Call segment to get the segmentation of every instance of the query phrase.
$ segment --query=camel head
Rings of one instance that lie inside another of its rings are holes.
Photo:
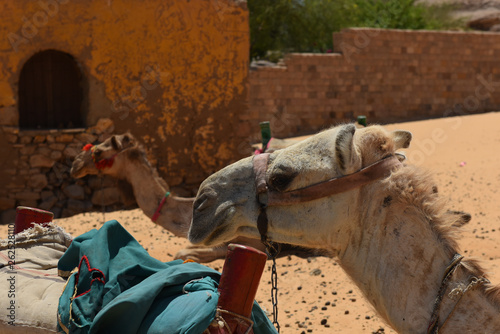
[[[87,175],[96,175],[101,173],[121,178],[117,173],[118,168],[117,168],[116,164],[120,164],[119,158],[117,158],[121,153],[130,148],[138,145],[136,140],[129,132],[121,135],[114,135],[101,143],[96,145],[87,144],[75,158],[70,172],[72,177],[77,178],[81,178]]]
[[[358,129],[352,124],[346,124],[329,129],[287,148],[269,154],[265,177],[269,190],[285,193],[353,173],[386,157],[395,155],[397,149],[410,147],[411,133],[404,131],[389,132],[379,125]],[[237,236],[256,238],[260,238],[257,222],[260,211],[260,205],[257,198],[253,162],[253,157],[248,157],[228,166],[207,178],[200,187],[193,208],[193,218],[188,237],[195,244],[213,245],[228,241]],[[335,248],[336,240],[342,237],[341,233],[348,233],[348,223],[357,214],[359,194],[364,188],[357,188],[339,194],[291,205],[267,206],[268,228],[267,235],[272,241],[313,248]]]

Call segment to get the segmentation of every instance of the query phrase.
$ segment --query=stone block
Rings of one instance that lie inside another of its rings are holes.
[[[46,136],[42,135],[35,135],[33,139],[33,143],[37,144],[40,143],[44,143],[46,140]]]
[[[11,198],[6,198],[2,197],[1,199],[0,197],[0,211],[6,210],[8,209],[15,208],[16,200]]]
[[[63,152],[64,156],[68,158],[73,159],[81,152],[81,149],[77,149],[73,147],[69,146],[65,148]]]
[[[32,143],[33,137],[28,135],[23,135],[25,136],[20,136],[19,141],[22,144],[28,144]]]
[[[62,155],[63,155],[61,151],[52,151],[50,154],[50,158],[55,161],[59,161],[62,157]]]
[[[49,146],[50,149],[52,150],[63,151],[65,149],[66,145],[62,143],[51,143]]]
[[[82,133],[78,134],[74,137],[80,142],[85,144],[94,142],[98,139],[97,138],[96,136],[89,133]]]
[[[92,203],[91,203],[88,201],[83,201],[71,199],[69,199],[67,203],[67,207],[68,209],[78,213],[89,211],[92,207]]]
[[[57,197],[53,195],[49,197],[44,199],[37,207],[43,210],[50,211],[57,202]]]
[[[72,134],[60,134],[55,137],[55,141],[59,143],[69,143],[73,141],[74,137]]]
[[[39,167],[45,167],[52,168],[55,162],[55,161],[44,155],[40,154],[35,154],[37,155],[32,155],[29,159],[30,166],[34,168]]]
[[[57,202],[56,204],[50,211],[54,214],[54,218],[61,218],[61,214],[62,208],[57,206]]]
[[[14,207],[13,209],[9,209],[2,212],[1,211],[0,218],[0,223],[3,224],[7,225],[8,224],[14,224],[15,222],[16,214],[16,210]]]
[[[24,190],[26,191],[22,191],[15,194],[15,198],[20,201],[35,201],[40,199],[40,192],[30,191]]]
[[[31,176],[27,185],[33,189],[42,189],[44,188],[48,185],[48,181],[46,175],[42,174],[35,174]]]
[[[96,205],[97,206],[109,206],[115,204],[120,203],[121,199],[120,194],[118,188],[114,187],[108,187],[110,188],[105,188],[101,190],[96,190],[93,195],[91,200],[92,204]]]
[[[69,198],[72,199],[79,200],[83,200],[85,197],[85,192],[83,187],[79,185],[73,184],[67,186],[62,188],[63,193]]]
[[[20,153],[23,155],[33,155],[36,149],[36,146],[32,145],[26,145],[20,148]]]
[[[50,154],[52,151],[50,148],[42,144],[43,145],[38,146],[36,153],[39,154],[45,155],[46,156],[50,156]]]
[[[48,199],[49,198],[54,196],[54,193],[51,191],[45,190],[40,193],[41,196],[41,200],[44,201]]]

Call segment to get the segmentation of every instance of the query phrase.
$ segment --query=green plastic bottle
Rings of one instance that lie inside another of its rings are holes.
[[[262,143],[262,152],[265,152],[266,149],[268,144],[271,139],[271,134],[270,123],[269,121],[265,121],[259,123],[261,131]]]

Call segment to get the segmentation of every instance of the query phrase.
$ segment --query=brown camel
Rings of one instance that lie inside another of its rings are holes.
[[[152,167],[147,159],[145,150],[130,133],[119,135],[114,135],[98,145],[87,145],[79,155],[75,157],[71,170],[71,175],[75,178],[81,178],[87,175],[96,175],[100,173],[127,181],[132,187],[135,198],[139,206],[145,214],[156,223],[177,236],[186,238],[192,218],[192,206],[195,198],[184,198],[170,194],[168,184],[158,176],[156,169]],[[230,242],[247,245],[262,250],[266,250],[260,240],[242,237],[214,247],[203,247],[195,246],[179,251],[175,257],[185,260],[189,259],[202,263],[210,262],[225,257],[227,246]],[[302,249],[297,249],[298,254],[319,255],[317,251],[312,252]],[[288,246],[283,245],[288,251],[295,251]]]
[[[299,246],[327,248],[385,321],[399,333],[500,333],[500,286],[492,285],[477,262],[463,257],[458,252],[456,215],[449,214],[429,174],[421,169],[401,162],[395,157],[397,149],[409,147],[411,133],[404,131],[389,132],[378,125],[356,130],[353,124],[336,127],[318,134],[295,145],[272,153],[243,159],[208,177],[201,185],[194,206],[193,220],[188,237],[192,243],[208,246],[221,243],[239,236],[258,238],[262,236],[270,241],[288,243]]]

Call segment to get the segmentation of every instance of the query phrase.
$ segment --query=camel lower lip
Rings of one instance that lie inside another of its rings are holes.
[[[194,215],[190,233],[189,234],[189,239],[192,243],[197,244],[204,243],[202,244],[207,244],[221,236],[221,233],[228,229],[228,222],[235,211],[234,207],[230,206],[223,208],[219,207],[218,211],[211,219],[211,222],[204,221],[211,218],[208,216],[202,215]],[[210,230],[211,226],[211,232],[206,230]],[[198,224],[195,222],[199,222]]]
[[[204,241],[203,239],[203,244],[208,245],[222,243],[216,241],[224,232],[224,231],[228,229],[228,225],[220,227],[219,227],[214,230]]]

